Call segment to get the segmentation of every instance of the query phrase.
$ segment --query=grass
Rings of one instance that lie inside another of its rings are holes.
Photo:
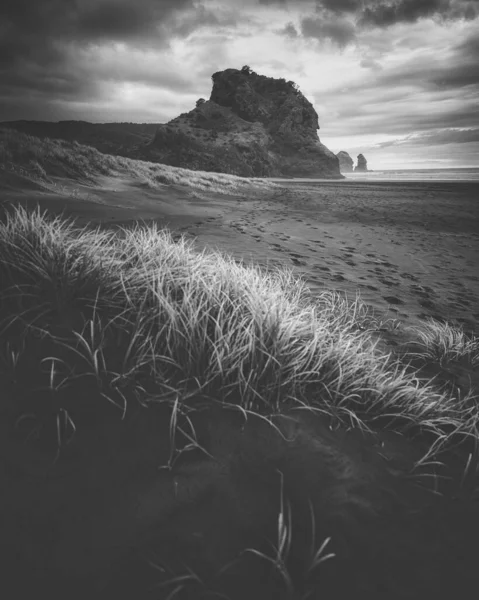
[[[359,300],[352,302],[326,291],[313,300],[306,286],[287,270],[246,267],[220,252],[197,252],[185,238],[174,241],[170,233],[152,226],[116,231],[81,229],[62,219],[15,207],[0,224],[0,416],[0,426],[6,424],[35,449],[35,456],[48,456],[52,466],[64,465],[79,438],[102,423],[130,423],[133,414],[153,415],[146,409],[166,408],[162,442],[169,446],[162,463],[155,462],[155,472],[172,478],[187,454],[209,460],[214,474],[221,457],[206,443],[199,423],[209,410],[232,411],[243,419],[243,426],[224,436],[231,440],[253,421],[271,429],[275,445],[299,444],[277,417],[294,413],[326,419],[332,440],[338,428],[367,436],[368,432],[389,431],[421,443],[421,456],[403,477],[420,476],[439,478],[438,467],[448,452],[463,447],[455,488],[466,485],[473,498],[477,491],[478,403],[473,394],[450,394],[423,380],[398,358],[381,350],[375,338],[379,326]],[[316,581],[336,558],[337,548],[315,509],[329,503],[320,475],[326,468],[318,461],[310,490],[317,504],[308,523],[299,507],[311,499],[290,483],[305,462],[286,463],[289,473],[280,472],[279,507],[275,490],[263,510],[271,517],[270,543],[245,545],[241,556],[246,568],[273,578],[282,598],[315,597]],[[427,325],[421,335],[428,353],[440,360],[460,354],[476,357],[478,343],[435,323]],[[206,599],[210,579],[201,572],[175,569],[161,566],[160,586],[166,587],[165,597],[179,597],[191,585],[200,586]],[[347,492],[332,496],[333,516],[346,500],[354,507],[356,488],[345,488]],[[223,502],[238,502],[233,493],[204,503],[203,511],[212,506],[215,519]],[[308,533],[304,560],[297,561],[298,529]],[[30,501],[40,512],[41,493],[25,494],[20,487],[21,506]],[[355,469],[342,457],[340,482],[352,477]],[[357,484],[364,494],[373,494],[376,481],[365,478]],[[108,460],[128,460],[128,449],[123,438],[116,448],[122,455]],[[112,463],[108,462],[100,478],[107,491]],[[75,488],[71,500],[80,512],[83,492]],[[271,456],[254,455],[254,463],[275,465]],[[321,443],[317,437],[304,446],[319,454]],[[256,438],[251,436],[241,452],[254,452]],[[18,475],[7,475],[8,487],[15,490]],[[46,498],[55,516],[55,489]],[[225,461],[236,461],[234,443]],[[277,486],[277,468],[271,476],[271,490]],[[371,526],[372,545],[381,537]],[[32,486],[43,479],[37,475],[28,480]],[[325,465],[336,460],[331,452],[325,459]],[[94,454],[93,465],[103,460]]]
[[[74,142],[46,138],[42,139],[5,128],[0,128],[0,168],[37,181],[55,189],[53,178],[66,177],[87,183],[94,183],[97,177],[108,175],[132,178],[139,183],[155,189],[164,185],[181,185],[190,188],[193,193],[214,192],[225,194],[235,194],[276,188],[276,184],[256,178],[245,178],[232,175],[192,170],[101,153],[94,148]]]
[[[417,353],[418,356],[427,359],[437,361],[441,366],[456,362],[463,362],[468,364],[472,367],[479,367],[479,340],[474,335],[468,334],[459,327],[446,322],[441,322],[431,319],[421,326],[421,328],[416,330],[417,342],[421,348]]]
[[[238,404],[242,409],[265,413],[278,412],[286,405],[307,406],[352,425],[366,429],[376,424],[406,431],[422,430],[442,446],[451,431],[467,436],[475,436],[478,415],[477,406],[471,397],[458,398],[445,395],[418,380],[402,363],[378,349],[369,332],[370,323],[359,302],[351,303],[327,291],[312,302],[306,287],[287,270],[262,271],[253,267],[246,268],[220,253],[196,253],[184,238],[174,243],[169,232],[151,228],[124,229],[121,234],[74,228],[70,223],[17,209],[0,226],[1,323],[5,356],[11,356],[12,376],[20,369],[33,337],[40,353],[43,343],[51,354],[38,357],[38,380],[45,380],[41,373],[48,370],[48,388],[59,396],[80,378],[89,378],[101,394],[124,412],[128,405],[120,390],[181,398],[181,402],[193,403],[198,395]],[[73,408],[59,405],[75,421]],[[435,336],[440,336],[443,329],[435,325]]]

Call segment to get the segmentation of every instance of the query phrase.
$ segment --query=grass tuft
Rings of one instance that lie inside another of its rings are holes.
[[[446,322],[440,322],[430,318],[421,328],[415,330],[421,350],[415,354],[418,356],[436,361],[441,365],[446,365],[452,362],[463,362],[468,364],[472,367],[479,366],[479,339],[475,336],[467,333],[459,327],[450,324]]]

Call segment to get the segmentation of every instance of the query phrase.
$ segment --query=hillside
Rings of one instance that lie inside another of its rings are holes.
[[[158,124],[150,123],[91,123],[84,121],[65,121],[53,122],[20,120],[22,121],[0,122],[1,127],[13,129],[23,133],[41,138],[47,137],[69,141],[73,141],[93,147],[103,153],[124,156],[130,156],[134,158],[132,151],[136,146],[150,142],[158,128]]]
[[[341,179],[338,159],[318,138],[318,116],[313,106],[293,83],[260,75],[243,67],[243,70],[229,69],[212,75],[213,87],[209,100],[199,99],[194,109],[175,118],[165,124],[110,123],[94,124],[81,121],[63,121],[56,123],[28,121],[5,122],[1,125],[30,135],[62,139],[88,145],[106,153],[196,170],[217,172],[249,177],[300,177]]]

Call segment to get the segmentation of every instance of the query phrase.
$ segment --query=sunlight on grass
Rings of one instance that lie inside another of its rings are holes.
[[[417,353],[417,355],[425,358],[434,360],[438,362],[442,365],[452,362],[464,361],[472,366],[479,366],[479,339],[472,335],[466,334],[460,327],[430,319],[419,328],[414,330],[417,336],[419,345],[424,349]]]
[[[152,227],[121,230],[120,234],[73,228],[71,223],[17,207],[0,226],[0,300],[3,379],[27,381],[31,389],[48,390],[49,402],[34,404],[34,414],[41,420],[43,413],[56,420],[57,438],[71,433],[85,410],[85,392],[100,413],[106,403],[123,416],[130,406],[167,400],[194,408],[212,402],[236,405],[247,411],[271,415],[291,405],[316,410],[350,426],[365,428],[379,426],[404,431],[419,431],[430,434],[433,454],[446,443],[451,432],[462,437],[476,435],[478,409],[469,397],[455,398],[424,384],[399,361],[379,350],[369,333],[367,315],[358,301],[350,303],[333,293],[322,292],[313,303],[306,287],[285,269],[266,272],[257,267],[246,267],[217,252],[196,252],[184,238],[175,243],[169,232]]]
[[[61,176],[92,183],[96,177],[104,175],[127,176],[152,189],[156,189],[165,185],[181,185],[186,186],[197,192],[215,192],[225,194],[233,194],[255,189],[272,189],[278,186],[274,183],[257,178],[246,178],[227,174],[198,171],[101,153],[94,148],[74,142],[46,138],[42,139],[21,133],[11,129],[0,129],[0,168],[14,172],[19,175],[37,180],[47,185],[52,183],[50,177]]]

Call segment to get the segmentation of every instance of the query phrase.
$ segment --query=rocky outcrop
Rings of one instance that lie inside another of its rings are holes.
[[[339,164],[341,173],[348,173],[353,172],[354,162],[350,155],[346,151],[341,151],[336,155],[340,163]]]
[[[199,170],[215,171],[245,176],[262,176],[329,178],[341,178],[338,159],[318,138],[318,116],[312,104],[306,99],[293,82],[259,75],[245,67],[241,70],[231,69],[215,73],[212,77],[213,87],[209,101],[200,99],[192,111],[183,114],[158,128],[156,135],[146,151],[149,159],[176,166]]]
[[[354,170],[356,172],[368,172],[367,161],[363,154],[359,154],[357,158],[357,165]]]

